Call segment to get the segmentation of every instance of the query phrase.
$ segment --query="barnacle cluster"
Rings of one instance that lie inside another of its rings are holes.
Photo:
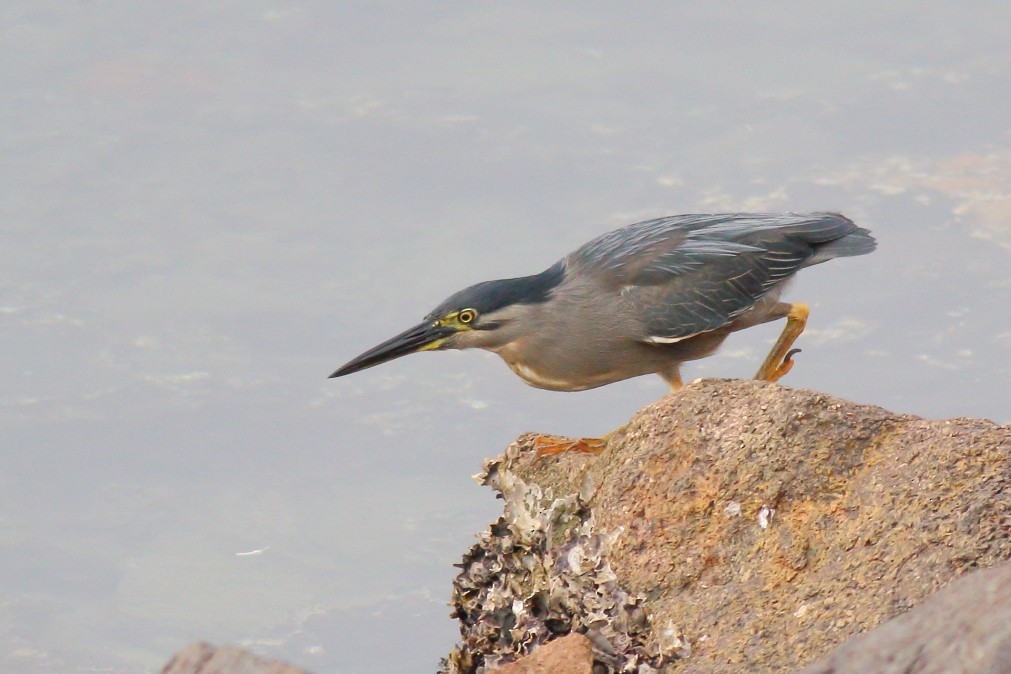
[[[442,664],[441,674],[481,674],[531,651],[536,646],[575,631],[590,638],[595,658],[595,672],[654,674],[665,659],[655,639],[649,640],[650,630],[643,597],[633,596],[620,587],[606,557],[607,549],[619,532],[606,533],[595,530],[592,513],[578,493],[556,498],[549,490],[527,483],[493,459],[476,479],[497,490],[505,501],[504,514],[483,533],[458,566],[463,569],[453,583],[453,617],[460,619],[461,640]]]

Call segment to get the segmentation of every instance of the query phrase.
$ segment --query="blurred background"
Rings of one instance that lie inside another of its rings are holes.
[[[589,436],[606,432],[667,391],[659,377],[645,377],[583,393],[552,393],[527,387],[492,354],[447,352],[414,356],[337,381],[325,377],[349,358],[415,323],[447,295],[476,281],[536,273],[590,238],[633,221],[683,212],[838,210],[875,232],[877,253],[804,270],[786,296],[813,307],[796,369],[782,382],[930,418],[973,416],[1011,422],[1011,3],[994,0],[960,5],[932,2],[514,3],[165,2],[6,0],[0,13],[0,663],[4,673],[155,672],[175,650],[194,640],[236,643],[323,673],[433,672],[457,636],[447,605],[453,566],[500,505],[469,477],[524,430]],[[684,378],[751,376],[782,326],[776,323],[733,335],[718,356],[684,367]]]

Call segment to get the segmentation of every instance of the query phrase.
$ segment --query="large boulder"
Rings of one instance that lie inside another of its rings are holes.
[[[443,670],[454,673],[488,672],[571,632],[584,633],[592,645],[598,671],[782,672],[805,666],[848,638],[903,613],[960,575],[1011,558],[1011,428],[975,418],[932,421],[841,400],[824,394],[750,381],[698,381],[640,411],[599,456],[576,453],[537,457],[532,434],[519,438],[498,458],[488,462],[481,478],[504,498],[504,513],[465,556],[454,589],[454,615],[461,621],[461,641],[447,659]]]

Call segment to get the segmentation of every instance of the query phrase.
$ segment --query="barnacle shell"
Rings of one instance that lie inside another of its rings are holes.
[[[591,641],[596,662],[595,671],[652,674],[662,658],[655,643],[647,647],[648,624],[642,597],[631,595],[619,586],[607,559],[608,548],[620,531],[608,532],[597,530],[592,513],[579,493],[557,498],[537,485],[527,483],[504,467],[500,460],[489,460],[476,479],[497,490],[505,501],[504,514],[478,537],[478,542],[465,554],[453,586],[453,615],[461,622],[461,640],[443,663],[443,674],[480,674],[527,653],[540,644],[573,632],[584,633]]]

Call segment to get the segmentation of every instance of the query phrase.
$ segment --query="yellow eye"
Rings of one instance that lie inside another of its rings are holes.
[[[457,320],[462,324],[469,324],[473,322],[477,316],[477,312],[473,309],[464,309],[458,313]]]

